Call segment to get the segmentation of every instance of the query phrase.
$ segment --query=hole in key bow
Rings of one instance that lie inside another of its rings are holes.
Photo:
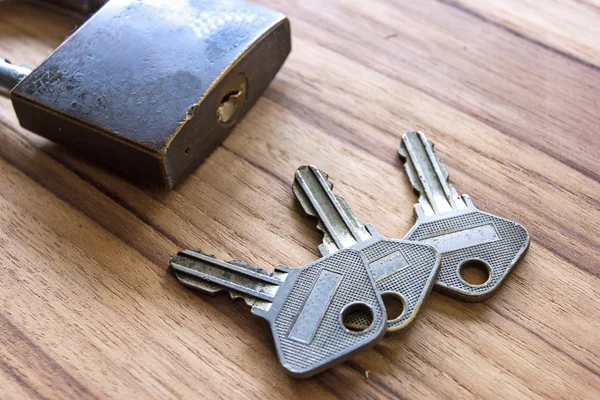
[[[404,298],[398,294],[393,292],[383,292],[382,295],[382,299],[386,310],[387,316],[387,321],[394,321],[400,318],[404,313],[406,306]]]
[[[365,331],[373,324],[374,316],[372,308],[366,304],[362,303],[353,303],[344,308],[341,314],[341,323],[346,329],[352,332],[361,332]]]
[[[482,260],[478,259],[469,259],[462,263],[459,268],[459,273],[461,278],[468,284],[474,286],[478,286],[486,284],[490,280],[491,276],[491,269],[488,263]]]

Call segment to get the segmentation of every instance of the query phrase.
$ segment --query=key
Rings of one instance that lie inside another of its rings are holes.
[[[328,175],[313,166],[301,166],[296,172],[293,191],[306,214],[319,220],[317,227],[323,234],[323,243],[318,247],[323,256],[335,253],[347,248],[358,250],[364,254],[382,297],[387,310],[387,331],[397,333],[409,327],[415,319],[422,305],[432,288],[439,270],[440,256],[436,249],[429,245],[403,240],[389,239],[382,236],[370,225],[362,226],[344,199],[332,193],[333,184],[328,180]],[[355,325],[360,326],[361,322],[357,320]]]
[[[403,136],[398,152],[404,163],[405,169],[414,190],[419,196],[415,209],[416,223],[404,238],[434,245],[442,254],[441,270],[435,286],[436,290],[461,300],[475,302],[484,300],[493,295],[515,265],[527,251],[530,240],[527,230],[519,224],[491,214],[479,211],[473,204],[468,195],[459,196],[450,181],[447,170],[440,157],[433,147],[433,143],[420,132],[408,132]],[[479,275],[484,275],[480,281],[466,280],[469,270],[478,271]]]
[[[242,299],[251,307],[252,313],[269,321],[280,362],[288,372],[297,377],[311,376],[376,344],[382,337],[385,331],[385,309],[363,255],[355,250],[340,251],[301,268],[278,266],[271,272],[238,261],[222,262],[199,251],[184,250],[171,257],[171,266],[177,278],[185,285],[209,294],[215,294],[222,291],[229,291],[232,298]],[[366,318],[364,326],[356,327],[347,322],[357,313]]]

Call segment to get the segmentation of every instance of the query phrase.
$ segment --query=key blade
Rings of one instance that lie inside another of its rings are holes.
[[[324,240],[320,248],[322,255],[330,254],[340,249],[349,247],[360,241],[367,240],[372,236],[359,221],[343,198],[334,195],[332,191],[333,185],[328,179],[328,175],[313,166],[303,166],[297,169],[293,189],[294,194],[308,215],[319,219],[318,227],[324,234]]]
[[[259,305],[252,306],[252,313],[269,321],[280,362],[289,373],[297,377],[309,377],[374,345],[382,339],[385,329],[385,308],[366,260],[360,251],[352,249],[344,249],[301,268],[278,267],[271,274],[259,268],[240,262],[222,262],[199,251],[183,251],[172,257],[171,265],[176,274],[182,274],[183,279],[206,280],[238,296],[250,298],[250,291]],[[347,317],[362,311],[367,318],[363,327],[346,323]],[[257,298],[256,292],[268,295]],[[248,289],[241,294],[240,287]],[[262,299],[269,298],[270,303]],[[250,285],[245,280],[253,281]]]
[[[271,303],[280,286],[285,281],[286,273],[272,273],[250,265],[239,262],[224,262],[198,251],[184,250],[171,257],[171,265],[179,280],[188,285],[210,293],[226,290],[231,292],[233,298],[237,295],[248,296],[253,299]],[[195,278],[190,282],[191,277]]]
[[[398,149],[399,156],[403,159],[406,172],[408,176],[414,191],[419,193],[419,203],[425,215],[434,215],[461,209],[467,208],[467,205],[448,181],[449,177],[447,170],[441,158],[434,149],[433,143],[420,132],[413,131],[404,134]]]

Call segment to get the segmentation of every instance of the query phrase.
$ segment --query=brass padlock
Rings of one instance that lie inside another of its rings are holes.
[[[291,50],[290,28],[288,19],[280,13],[238,0],[190,0],[182,1],[138,0],[111,0],[94,14],[38,67],[29,73],[28,69],[0,61],[0,86],[9,94],[20,123],[24,127],[139,180],[163,182],[172,187],[199,165],[226,136],[232,128],[253,105],[272,80]],[[77,2],[61,0],[65,4],[82,5]],[[98,0],[84,3],[99,4]]]

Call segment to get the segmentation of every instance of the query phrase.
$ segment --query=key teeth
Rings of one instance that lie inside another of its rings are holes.
[[[320,231],[323,236],[327,235],[327,233],[326,229],[323,225],[322,221],[320,220],[319,219],[316,228],[317,226],[318,231]]]
[[[233,291],[229,291],[224,289],[220,289],[221,292],[225,291],[225,292],[229,293],[230,298],[234,301],[239,301],[243,300],[246,305],[253,308],[256,303],[257,302],[253,299]]]
[[[411,185],[414,194],[415,193],[419,198],[423,193],[424,192],[419,179],[418,176],[415,176],[416,172],[415,173],[414,169],[408,168],[405,167],[406,174]]]
[[[316,212],[300,186],[296,180],[292,186],[292,190],[298,202],[301,206],[305,214],[313,217],[317,217]]]
[[[403,141],[402,143],[401,141],[397,149],[397,152],[402,162],[405,162],[408,156],[407,157],[406,151],[403,145]]]

